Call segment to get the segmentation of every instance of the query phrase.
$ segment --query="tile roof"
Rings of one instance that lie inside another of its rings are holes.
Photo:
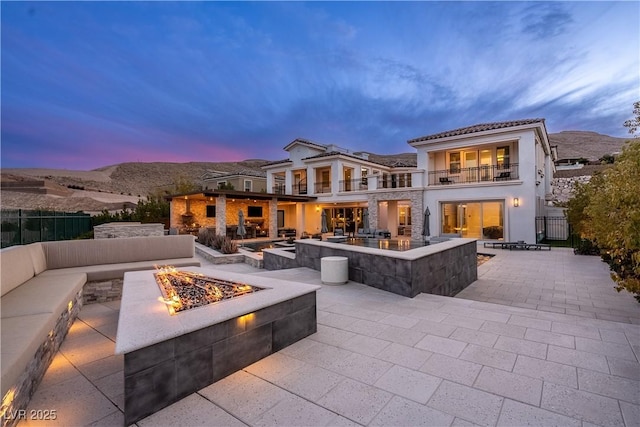
[[[326,149],[327,145],[314,142],[307,139],[301,138],[297,138],[291,142],[284,147],[285,150],[295,143],[301,143],[314,146],[322,149]]]
[[[213,179],[226,178],[234,176],[250,176],[257,177],[266,178],[266,172],[259,171],[251,169],[243,169],[237,172],[221,173],[208,173],[204,175],[202,179],[205,180]]]
[[[492,130],[521,126],[540,122],[544,123],[544,118],[536,118],[534,119],[527,119],[510,121],[489,123],[478,124],[471,126],[448,131],[412,139],[408,141],[409,144],[424,141],[450,137]]]
[[[313,159],[338,155],[340,155],[367,162],[377,164],[384,166],[390,166],[387,164],[379,161],[375,161],[356,156],[355,155],[337,151],[330,151],[328,152],[322,153],[302,159],[303,160]]]
[[[291,163],[293,161],[290,159],[284,159],[275,161],[272,162],[266,163],[260,167],[264,167],[274,165],[287,163]]]

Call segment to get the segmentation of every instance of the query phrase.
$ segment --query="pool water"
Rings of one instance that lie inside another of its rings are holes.
[[[429,242],[404,240],[380,239],[354,238],[350,238],[345,241],[339,243],[349,245],[366,247],[398,251],[405,251],[435,244],[440,242],[442,240]]]

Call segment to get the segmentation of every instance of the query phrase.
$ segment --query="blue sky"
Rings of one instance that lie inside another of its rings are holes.
[[[626,137],[622,122],[631,117],[633,101],[640,100],[640,2],[631,2],[167,2],[2,2],[1,167],[49,167],[87,170],[127,161],[235,161],[252,158],[277,160],[287,156],[282,148],[297,137],[381,154],[411,152],[407,139],[478,123],[525,118],[545,117],[548,131],[585,130]]]

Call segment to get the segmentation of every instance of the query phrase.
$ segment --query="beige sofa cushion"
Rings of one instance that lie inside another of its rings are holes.
[[[12,385],[13,386],[20,376],[25,370],[28,364],[33,358],[37,350],[45,340],[48,334],[55,326],[56,318],[48,313],[25,316],[11,317],[2,319],[1,337],[1,378],[0,380],[2,397]]]
[[[0,295],[4,295],[28,280],[34,277],[35,273],[31,255],[31,250],[26,246],[14,246],[0,250]]]
[[[45,255],[44,251],[40,242],[26,245],[30,252],[32,261],[34,268],[35,275],[39,274],[47,269],[47,264]]]
[[[82,240],[47,242],[42,243],[46,257],[48,269],[54,269],[107,264],[195,257],[194,237],[190,235],[176,235],[169,236]]]
[[[118,279],[123,279],[125,272],[130,271],[151,270],[155,269],[156,265],[161,267],[168,265],[177,267],[188,266],[200,266],[199,259],[195,258],[164,259],[164,260],[145,261],[99,265],[93,265],[87,266],[47,270],[38,277],[46,277],[81,273],[87,275],[87,281],[96,281]]]
[[[31,279],[3,296],[0,301],[3,326],[5,318],[48,313],[56,318],[68,307],[68,303],[73,300],[75,296],[87,281],[87,276],[83,273],[48,276],[40,275]]]

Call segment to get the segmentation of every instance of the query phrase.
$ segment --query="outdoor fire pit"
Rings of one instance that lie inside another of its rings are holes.
[[[317,286],[224,271],[191,267],[178,272],[149,271],[129,272],[125,275],[116,342],[116,354],[124,354],[125,424],[129,425],[303,338],[316,332],[316,294]]]
[[[201,273],[178,270],[169,266],[160,268],[154,276],[171,316],[181,311],[191,309],[257,292],[264,289],[246,284],[206,276]]]

